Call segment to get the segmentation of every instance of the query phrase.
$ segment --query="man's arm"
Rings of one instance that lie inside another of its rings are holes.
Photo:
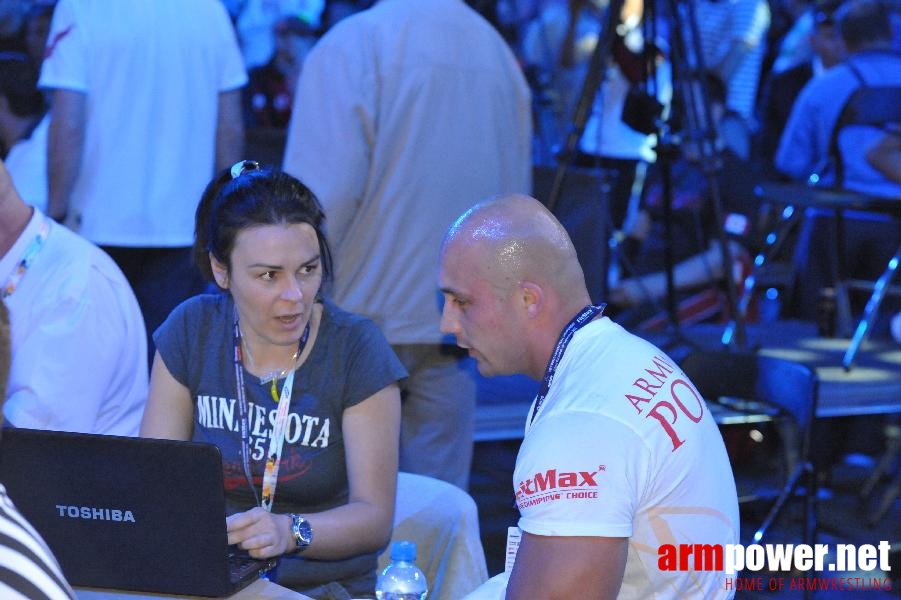
[[[66,89],[54,89],[52,97],[52,108],[48,139],[48,205],[47,212],[50,217],[58,221],[65,219],[73,190],[80,171],[84,150],[86,123],[86,94]]]
[[[578,598],[603,600],[616,598],[622,583],[628,552],[628,538],[539,536],[523,532],[515,562],[507,588],[506,596],[507,600],[541,598],[545,600]]]
[[[220,92],[218,98],[218,106],[215,153],[215,167],[217,172],[230,167],[243,158],[245,140],[244,135],[244,126],[242,108],[242,88]]]
[[[868,149],[865,156],[870,165],[878,170],[890,180],[901,183],[901,131],[895,131],[893,130],[882,137],[875,145]]]

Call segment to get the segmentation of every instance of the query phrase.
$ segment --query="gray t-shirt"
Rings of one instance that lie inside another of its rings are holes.
[[[317,337],[308,358],[296,372],[274,502],[273,513],[317,512],[343,504],[349,499],[342,421],[343,411],[407,375],[376,324],[367,319],[342,310],[326,300]],[[222,451],[228,513],[249,510],[256,502],[243,471],[241,452],[241,432],[234,363],[234,303],[229,293],[195,296],[177,307],[154,335],[159,354],[174,378],[188,388],[195,404],[193,440],[216,444]],[[372,591],[376,557],[374,553],[337,561],[317,561],[289,555],[280,560],[277,583],[297,590],[337,580],[355,589],[363,582]],[[244,369],[244,380],[249,412],[249,444],[254,485],[259,493],[277,404],[270,395],[270,384],[262,385],[258,378]],[[279,391],[285,381],[278,380]]]

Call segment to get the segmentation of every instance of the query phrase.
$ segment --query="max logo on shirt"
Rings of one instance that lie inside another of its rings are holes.
[[[594,471],[563,471],[559,472],[555,469],[549,469],[543,472],[536,473],[533,477],[520,481],[516,491],[516,504],[521,508],[539,503],[563,499],[569,500],[580,499],[597,499],[599,485],[597,481],[597,475],[605,470],[605,466],[601,465]]]

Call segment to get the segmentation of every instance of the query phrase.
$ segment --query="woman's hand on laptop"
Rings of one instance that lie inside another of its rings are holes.
[[[251,557],[260,559],[269,558],[292,552],[297,548],[293,534],[291,516],[286,514],[273,514],[260,507],[255,507],[247,511],[228,516],[226,520],[227,527],[228,543],[248,552]]]

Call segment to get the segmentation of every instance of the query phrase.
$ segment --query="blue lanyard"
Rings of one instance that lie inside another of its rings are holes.
[[[590,305],[583,308],[567,325],[561,333],[553,353],[546,368],[540,389],[534,403],[534,407],[529,421],[531,425],[548,393],[560,361],[564,354],[567,347],[575,333],[590,322],[596,317],[602,314],[606,306],[605,302],[596,306]]]

